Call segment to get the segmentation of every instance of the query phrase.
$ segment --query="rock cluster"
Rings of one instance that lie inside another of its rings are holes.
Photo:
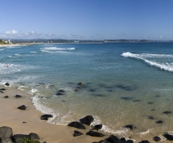
[[[40,138],[36,133],[30,133],[29,135],[21,134],[17,134],[13,135],[13,133],[12,128],[5,126],[1,127],[0,128],[0,143],[22,143],[23,140],[26,139],[34,140],[38,142],[39,143],[41,142],[37,141],[41,139]]]

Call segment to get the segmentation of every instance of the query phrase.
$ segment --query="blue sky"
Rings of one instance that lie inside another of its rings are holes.
[[[99,39],[99,40],[106,39],[143,39],[166,40],[173,40],[173,0],[0,0],[1,4],[0,13],[1,17],[0,22],[0,38],[45,38],[54,38],[77,39],[90,39],[94,40]]]

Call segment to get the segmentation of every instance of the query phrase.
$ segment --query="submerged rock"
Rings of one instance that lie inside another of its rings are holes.
[[[163,114],[168,114],[166,115],[171,114],[173,113],[170,111],[164,111]]]
[[[162,124],[164,122],[161,120],[156,121],[157,124]]]
[[[88,135],[95,137],[102,137],[106,135],[103,134],[98,132],[92,131],[90,131],[85,134]]]
[[[69,122],[68,126],[73,127],[80,129],[86,129],[84,125],[82,123],[75,121],[70,123]]]
[[[127,129],[133,130],[135,127],[132,125],[128,125],[124,126],[124,128],[129,128]]]
[[[157,142],[161,140],[161,138],[157,136],[156,136],[152,138],[154,139],[153,140]]]
[[[84,83],[80,82],[76,85],[82,86],[83,84]]]
[[[83,135],[84,134],[78,131],[74,130],[73,138],[74,137]]]
[[[94,119],[91,115],[89,115],[85,117],[80,119],[80,122],[83,124],[90,125],[92,121],[93,123]]]
[[[21,110],[26,110],[27,107],[24,105],[22,105],[17,108]]]
[[[54,117],[50,114],[45,114],[41,116],[40,119],[43,120],[49,120],[47,119]]]

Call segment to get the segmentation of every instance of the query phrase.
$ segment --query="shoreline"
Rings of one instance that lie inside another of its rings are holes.
[[[80,142],[86,143],[99,142],[99,141],[109,137],[112,134],[99,131],[99,132],[104,134],[106,136],[102,137],[95,137],[87,136],[86,134],[90,129],[92,129],[85,125],[86,129],[87,130],[76,129],[78,128],[69,127],[65,125],[59,125],[47,123],[45,120],[41,120],[40,118],[43,114],[40,111],[36,110],[35,106],[33,104],[31,99],[32,95],[29,94],[22,91],[21,90],[6,86],[1,86],[0,84],[0,88],[5,88],[4,93],[0,93],[0,111],[2,116],[1,117],[0,123],[0,127],[5,126],[11,127],[13,130],[13,134],[21,134],[19,133],[26,134],[35,133],[39,135],[40,139],[40,143],[45,141],[48,143],[82,143]],[[155,135],[150,133],[146,134],[137,135],[129,133],[129,134],[127,138],[134,141],[135,143],[139,142],[143,140],[147,140],[151,143],[155,141],[151,138],[155,136]],[[83,135],[77,137],[73,137],[74,129],[83,133]],[[159,142],[169,143],[171,141],[164,139],[162,135],[158,135],[163,140]],[[23,111],[16,108],[22,105],[25,105],[27,108]],[[15,95],[20,95],[23,97],[19,98],[15,98]],[[115,136],[119,138],[123,137],[121,136],[117,136],[117,133]],[[8,96],[8,98],[4,98],[4,96]]]
[[[82,143],[80,142],[87,143],[91,143],[95,141],[103,140],[106,137],[100,137],[98,138],[85,135],[87,131],[88,130],[82,130],[71,127],[60,125],[50,124],[45,121],[40,119],[40,116],[43,115],[40,111],[36,110],[36,109],[32,103],[31,99],[32,95],[25,93],[24,92],[17,89],[11,88],[13,87],[0,86],[0,88],[4,88],[7,90],[3,91],[5,93],[0,93],[0,112],[1,114],[0,127],[5,126],[11,127],[13,130],[13,134],[21,134],[19,133],[25,134],[34,133],[38,134],[40,138],[40,142],[44,142],[45,141],[48,143]],[[73,130],[77,130],[83,133],[84,135],[77,137],[73,137]],[[23,111],[16,108],[22,105],[25,105],[27,108]],[[15,94],[16,96],[17,94],[23,96],[20,98],[15,98]],[[8,96],[10,98],[4,98],[4,96]]]

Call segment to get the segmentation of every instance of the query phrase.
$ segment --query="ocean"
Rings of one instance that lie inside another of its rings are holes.
[[[65,125],[72,121],[75,121],[87,115],[92,115],[95,119],[93,124],[104,124],[103,131],[118,134],[122,134],[126,135],[130,132],[123,127],[126,125],[133,125],[134,127],[130,134],[164,133],[162,132],[173,130],[173,86],[173,43],[154,42],[152,43],[119,43],[85,44],[35,44],[37,45],[2,47],[0,49],[0,84],[4,85],[4,83],[9,82],[11,87],[16,88],[33,95],[32,101],[37,110],[47,114],[52,114],[54,117],[47,122],[60,125]],[[63,95],[57,95],[58,92]],[[58,91],[63,90],[64,92]]]

